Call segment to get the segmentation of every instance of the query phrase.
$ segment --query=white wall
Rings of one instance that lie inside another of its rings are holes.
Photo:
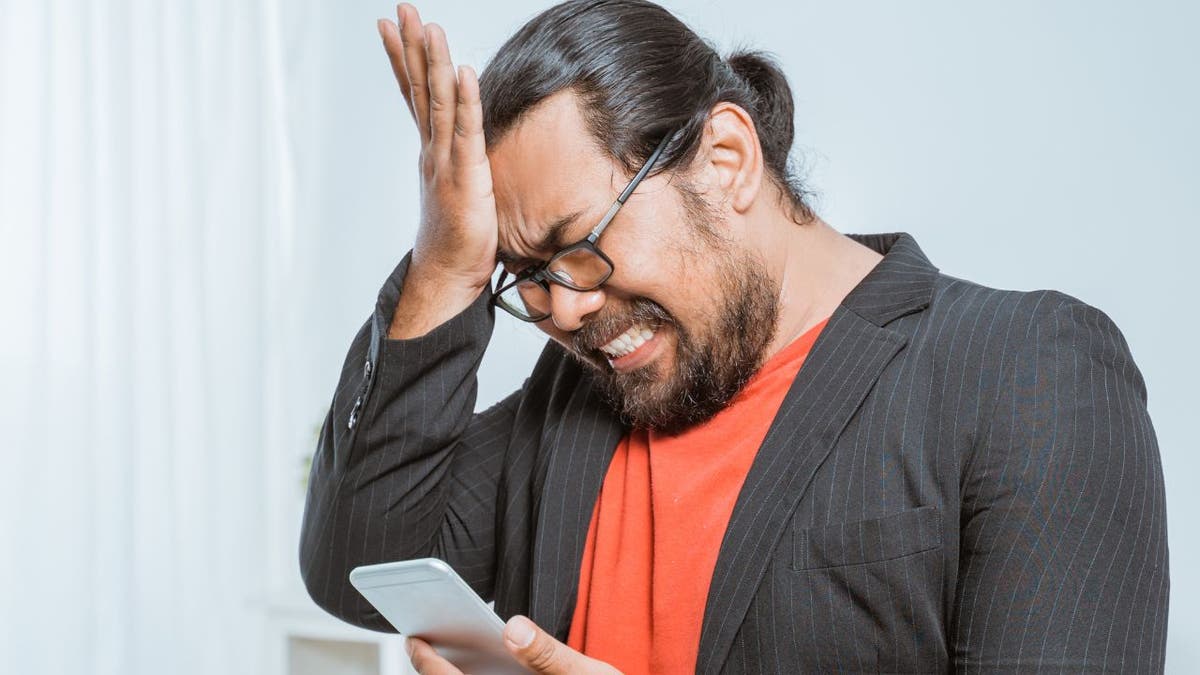
[[[1191,258],[1200,241],[1200,211],[1194,189],[1200,182],[1200,100],[1195,64],[1200,63],[1200,5],[1168,2],[1009,2],[984,5],[949,2],[667,2],[724,52],[743,43],[777,53],[797,94],[797,156],[809,166],[821,216],[842,232],[912,232],[933,262],[949,274],[1008,289],[1061,289],[1105,310],[1120,326],[1146,379],[1167,482],[1172,578],[1168,672],[1183,672],[1200,658],[1200,585],[1189,572],[1200,560],[1189,520],[1200,512],[1200,496],[1189,483],[1200,467],[1188,424],[1200,370],[1190,352],[1198,326]],[[327,407],[349,339],[370,311],[378,287],[414,239],[417,212],[416,137],[375,33],[375,19],[394,10],[388,2],[331,3],[313,7],[317,18],[289,41],[297,171],[298,265],[310,271],[301,284],[299,403],[316,425]],[[440,0],[419,6],[425,18],[444,25],[456,59],[480,68],[508,34],[549,3],[518,0],[502,3]],[[543,342],[536,330],[500,316],[491,349],[481,369],[480,408],[519,386]]]
[[[295,435],[281,402],[293,361],[272,328],[286,334],[289,314],[280,295],[290,263],[286,144],[277,133],[283,110],[271,1],[157,0],[0,0],[0,430],[0,580],[0,673],[258,673],[264,641],[261,605],[270,581],[266,571],[269,477],[281,472],[273,460]]]

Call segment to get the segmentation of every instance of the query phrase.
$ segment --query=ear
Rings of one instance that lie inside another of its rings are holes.
[[[754,123],[748,112],[736,104],[728,102],[719,102],[712,108],[705,130],[707,169],[715,179],[715,188],[732,209],[739,213],[745,213],[754,202],[761,188],[764,171],[764,166],[761,148]]]

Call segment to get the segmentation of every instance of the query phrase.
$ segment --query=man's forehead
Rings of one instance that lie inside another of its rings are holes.
[[[589,143],[590,135],[581,101],[572,91],[564,90],[547,97],[524,112],[515,123],[496,140],[493,150],[510,143],[520,146],[528,146],[543,143],[559,144],[565,142],[581,145]]]
[[[571,94],[556,94],[537,106],[515,127],[507,132],[489,152],[495,197],[501,233],[498,260],[516,262],[529,250],[517,251],[508,249],[515,237],[505,237],[519,229],[521,240],[532,250],[535,241],[547,245],[536,252],[545,253],[558,249],[586,213],[608,206],[604,202],[611,192],[610,184],[614,176],[615,164],[594,143]]]
[[[540,103],[527,113],[512,129],[508,130],[488,152],[496,185],[505,189],[519,190],[523,194],[533,193],[554,196],[585,186],[598,178],[603,179],[612,173],[613,163],[589,132],[574,95],[568,92],[560,92]]]

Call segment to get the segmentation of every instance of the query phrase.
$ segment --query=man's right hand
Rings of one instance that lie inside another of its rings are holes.
[[[432,23],[423,25],[415,6],[404,3],[397,6],[399,25],[383,18],[377,24],[397,82],[420,134],[421,219],[411,261],[388,337],[398,339],[421,336],[463,310],[486,288],[495,269],[498,226],[491,173],[485,147],[478,81],[473,68],[460,65],[456,74],[442,27]]]

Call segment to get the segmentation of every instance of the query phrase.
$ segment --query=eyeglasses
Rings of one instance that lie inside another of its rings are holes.
[[[595,244],[621,207],[648,173],[675,134],[669,132],[661,141],[642,167],[623,190],[601,220],[585,238],[558,251],[546,262],[521,271],[506,285],[507,269],[502,272],[496,284],[497,289],[491,296],[492,304],[500,307],[519,319],[529,322],[542,321],[551,315],[551,282],[578,291],[589,291],[600,287],[614,272],[614,264]]]

